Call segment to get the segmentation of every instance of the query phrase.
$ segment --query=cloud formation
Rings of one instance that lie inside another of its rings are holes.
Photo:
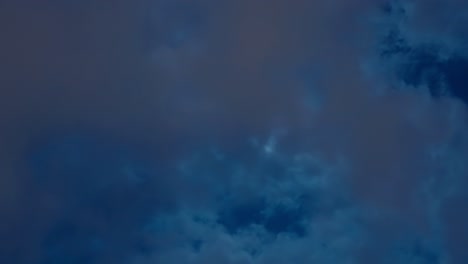
[[[466,133],[466,94],[463,74],[468,67],[464,23],[468,6],[462,1],[304,1],[254,0],[228,1],[148,0],[103,2],[99,1],[46,1],[42,4],[27,0],[0,2],[1,31],[0,118],[0,215],[4,224],[0,228],[0,260],[6,263],[260,263],[465,263],[468,257],[464,251],[467,172],[464,162],[468,149]]]

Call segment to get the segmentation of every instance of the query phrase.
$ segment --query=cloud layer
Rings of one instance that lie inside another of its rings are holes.
[[[304,1],[254,0],[228,1],[148,0],[103,2],[99,1],[21,1],[0,2],[1,57],[0,92],[0,217],[0,260],[6,263],[234,263],[465,263],[468,259],[464,249],[466,242],[467,170],[464,163],[468,151],[465,72],[468,68],[465,23],[468,7],[463,1]]]

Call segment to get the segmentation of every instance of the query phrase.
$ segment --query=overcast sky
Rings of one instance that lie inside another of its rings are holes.
[[[311,0],[116,0],[110,1],[0,0],[0,263],[37,264],[80,263],[145,264],[161,263],[190,264],[394,263],[457,264],[468,263],[468,167],[468,88],[468,2],[460,0],[343,0],[339,1]]]

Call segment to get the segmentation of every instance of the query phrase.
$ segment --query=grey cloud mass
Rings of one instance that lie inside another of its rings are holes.
[[[400,263],[451,264],[468,263],[465,247],[468,239],[468,169],[467,85],[468,60],[465,25],[468,7],[464,1],[396,0],[305,1],[255,0],[223,1],[206,0],[64,1],[0,0],[0,263],[54,264],[59,263],[111,263],[134,264],[167,263],[273,264],[288,263]]]

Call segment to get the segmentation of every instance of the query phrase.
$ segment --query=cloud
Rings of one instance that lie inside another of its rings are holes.
[[[0,214],[6,224],[0,230],[3,262],[28,263],[80,262],[95,263],[278,263],[301,261],[324,263],[385,263],[385,259],[410,263],[463,262],[463,223],[455,218],[465,203],[466,169],[463,162],[466,155],[466,114],[462,75],[466,67],[464,30],[465,4],[461,1],[399,1],[402,12],[396,13],[379,1],[357,0],[342,2],[308,1],[217,1],[155,0],[112,3],[48,1],[40,5],[32,1],[4,2],[0,9],[2,40],[0,44],[1,66],[0,119]]]
[[[286,156],[276,168],[283,171],[276,180],[266,178],[262,184],[254,184],[255,189],[229,181],[226,174],[216,174],[216,166],[205,167],[204,174],[192,169],[188,170],[195,175],[218,176],[220,183],[209,185],[216,189],[221,183],[225,185],[224,194],[215,193],[210,207],[184,207],[174,213],[156,213],[146,230],[147,234],[153,238],[152,254],[143,254],[135,257],[135,263],[169,262],[176,263],[282,263],[293,260],[322,261],[344,261],[352,257],[365,239],[363,228],[359,222],[360,209],[354,206],[335,188],[339,187],[340,169],[329,173],[328,166],[335,169],[335,165],[315,164],[320,167],[326,166],[323,170],[307,170],[312,164],[310,157],[304,162],[304,157],[297,155],[291,160]],[[232,172],[236,172],[236,180],[253,181],[265,171],[263,156],[259,155],[244,161],[225,156],[227,162],[239,164],[243,169],[232,168]],[[215,157],[209,155],[201,155],[198,162],[208,162]],[[325,181],[336,181],[337,184],[329,184]],[[296,162],[302,158],[301,164]]]

